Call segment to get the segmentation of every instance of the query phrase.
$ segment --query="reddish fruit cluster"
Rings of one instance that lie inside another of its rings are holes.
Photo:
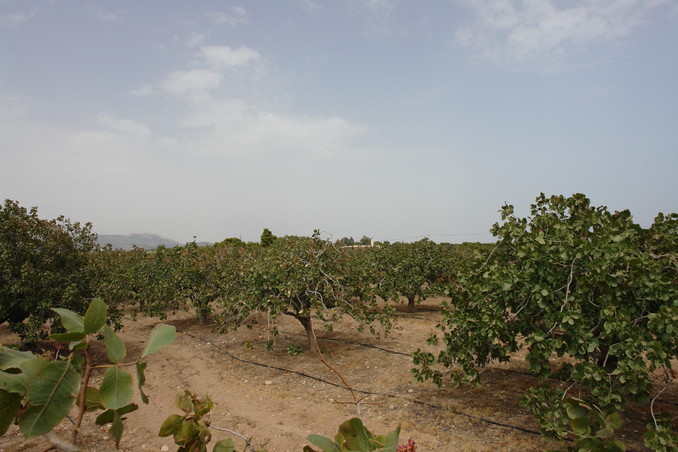
[[[398,446],[396,452],[416,452],[417,447],[415,443],[412,439],[408,439],[408,443],[404,444]]]

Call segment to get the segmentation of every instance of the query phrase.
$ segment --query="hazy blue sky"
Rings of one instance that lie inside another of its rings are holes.
[[[594,203],[615,210],[630,209],[639,223],[648,226],[657,212],[678,212],[678,3],[674,0],[358,0],[239,1],[119,0],[114,1],[0,0],[0,196],[38,207],[43,218],[63,214],[75,221],[92,221],[99,234],[155,233],[181,241],[217,241],[230,236],[256,241],[265,226],[278,235],[310,235],[315,227],[339,237],[367,235],[387,241],[428,236],[437,241],[491,240],[488,231],[505,201],[523,215],[538,194],[586,193]]]

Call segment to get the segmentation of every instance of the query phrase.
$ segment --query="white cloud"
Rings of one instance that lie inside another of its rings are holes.
[[[193,32],[191,33],[190,33],[185,43],[187,47],[196,47],[204,42],[205,38],[205,35],[200,33]]]
[[[312,12],[318,11],[323,8],[322,7],[319,3],[313,0],[296,0],[296,1],[301,7],[303,9],[307,11]]]
[[[563,3],[552,0],[490,0],[481,2],[465,0],[465,4],[472,10],[475,20],[469,25],[456,30],[455,40],[458,45],[468,48],[497,63],[510,65],[516,63],[538,63],[544,65],[559,65],[572,53],[584,49],[589,45],[607,42],[628,35],[648,20],[649,15],[660,7],[669,4],[669,0],[581,0]]]
[[[160,88],[171,94],[179,95],[183,94],[213,90],[219,87],[223,78],[221,74],[217,72],[205,69],[195,69],[187,71],[176,71],[169,74],[160,82]]]
[[[146,126],[134,120],[118,118],[112,115],[105,113],[100,113],[96,118],[100,124],[114,131],[120,132],[125,135],[132,135],[141,137],[143,136],[151,136],[151,130]]]
[[[358,2],[365,8],[371,11],[380,12],[389,12],[393,10],[395,6],[396,0],[358,0]]]
[[[25,11],[13,12],[0,16],[0,27],[7,28],[17,28],[29,20],[37,14],[38,10],[34,9],[30,11]]]
[[[128,94],[131,95],[141,97],[147,97],[153,94],[154,94],[154,90],[150,85],[146,84],[141,84],[140,86],[134,89],[129,91]]]
[[[205,60],[211,67],[218,69],[228,69],[240,66],[247,65],[260,59],[261,55],[255,50],[245,46],[235,49],[225,45],[223,46],[206,46],[201,48],[197,56]]]
[[[241,7],[232,7],[227,11],[207,11],[206,16],[214,23],[218,25],[222,24],[231,25],[231,26],[236,25],[243,24],[247,23],[248,17],[247,13],[245,9]]]
[[[118,22],[122,20],[122,16],[121,15],[116,13],[99,10],[94,10],[96,11],[93,11],[94,16],[98,19],[105,22]]]
[[[268,153],[290,155],[303,155],[326,158],[333,158],[351,151],[351,141],[366,132],[366,127],[337,116],[323,118],[274,112],[258,108],[238,99],[210,100],[194,105],[182,122],[184,126],[205,128],[210,127],[210,133],[201,136],[200,143],[196,148],[213,155],[234,155]]]

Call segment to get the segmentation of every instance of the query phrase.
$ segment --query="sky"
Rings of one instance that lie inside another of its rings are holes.
[[[279,235],[311,235],[316,228],[335,238],[369,236],[377,240],[410,241],[426,237],[439,242],[492,241],[489,230],[500,218],[498,210],[507,202],[523,217],[538,195],[585,193],[593,204],[615,210],[629,209],[637,222],[647,228],[658,212],[678,212],[678,3],[674,0],[247,0],[162,1],[0,0],[0,196],[37,209],[43,219],[64,215],[73,221],[92,222],[98,234],[154,233],[179,241],[218,241],[231,236],[257,242],[264,227]]]

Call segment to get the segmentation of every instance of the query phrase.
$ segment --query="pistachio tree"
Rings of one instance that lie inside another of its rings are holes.
[[[411,312],[415,310],[416,304],[431,296],[437,295],[443,292],[440,284],[452,275],[452,269],[446,266],[450,261],[445,259],[444,249],[431,240],[425,239],[412,243],[404,243],[398,242],[386,245],[376,251],[378,274],[378,278],[376,282],[377,292],[383,299],[396,302],[403,296],[407,299],[407,311]]]
[[[390,327],[391,312],[378,309],[375,297],[368,295],[364,289],[369,285],[367,281],[362,281],[360,272],[352,272],[350,277],[346,277],[351,255],[324,238],[316,231],[312,237],[284,237],[276,239],[268,246],[252,250],[241,258],[242,268],[229,274],[232,281],[237,279],[237,285],[231,285],[221,300],[221,318],[241,322],[253,312],[263,312],[273,317],[283,314],[291,316],[298,320],[304,328],[312,351],[318,347],[313,328],[313,318],[332,322],[343,314],[348,314],[360,322],[361,326],[370,325],[373,332],[372,322],[381,322],[386,328]]]
[[[12,200],[5,200],[4,205],[0,205],[0,323],[8,322],[11,330],[18,333],[27,341],[34,341],[49,334],[52,324],[48,320],[57,317],[50,307],[59,306],[75,310],[83,310],[93,293],[93,277],[89,263],[90,253],[97,248],[96,237],[91,224],[74,223],[62,216],[52,220],[40,219],[36,206],[28,210]]]
[[[678,353],[678,214],[659,215],[648,229],[634,223],[629,211],[611,212],[605,207],[594,207],[584,195],[546,197],[542,193],[531,207],[530,216],[523,218],[516,215],[512,206],[504,205],[500,222],[494,225],[492,231],[499,243],[483,265],[465,275],[453,292],[453,305],[444,310],[439,334],[431,338],[430,343],[443,343],[438,354],[420,351],[415,354],[416,377],[442,383],[442,369],[450,366],[452,382],[478,382],[483,368],[492,361],[509,361],[515,352],[524,349],[530,372],[541,378],[542,383],[528,391],[523,404],[531,409],[547,434],[558,437],[587,432],[593,419],[578,418],[579,432],[570,430],[566,399],[571,391],[582,391],[582,402],[604,417],[622,411],[627,403],[655,397],[663,389],[653,386],[652,372],[659,373],[666,385],[673,378],[672,361]],[[651,405],[648,415],[654,430],[671,433]],[[545,384],[547,376],[562,380],[560,385]]]

